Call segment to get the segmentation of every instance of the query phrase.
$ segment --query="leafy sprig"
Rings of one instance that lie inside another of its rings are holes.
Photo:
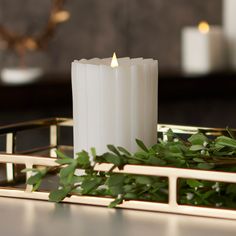
[[[141,140],[135,140],[140,150],[135,153],[131,153],[122,147],[116,147],[113,145],[107,145],[108,152],[97,156],[95,148],[91,148],[91,153],[84,151],[77,153],[77,158],[73,159],[58,151],[57,152],[58,159],[56,161],[59,165],[56,167],[41,169],[27,169],[23,171],[32,171],[34,174],[28,179],[27,183],[33,186],[33,191],[36,191],[40,186],[43,180],[52,170],[57,172],[59,177],[59,183],[58,188],[50,193],[49,197],[51,201],[58,202],[62,201],[65,197],[69,197],[74,194],[83,195],[113,197],[115,200],[111,203],[109,207],[114,207],[123,202],[131,199],[140,200],[162,202],[168,202],[168,179],[164,177],[147,176],[128,174],[121,174],[113,173],[114,168],[123,169],[126,164],[157,166],[170,166],[180,168],[190,168],[210,170],[231,171],[236,172],[236,139],[228,128],[229,136],[220,136],[215,139],[211,139],[201,133],[197,133],[188,138],[187,140],[183,140],[170,130],[166,133],[167,139],[166,141],[159,139],[157,143],[151,147],[147,147]],[[180,179],[178,184],[179,188],[179,195],[178,202],[181,204],[202,205],[218,207],[236,207],[236,184],[214,182],[189,179]],[[105,162],[113,164],[112,168],[107,172],[95,171],[94,165]],[[84,169],[84,174],[77,173],[77,169]]]

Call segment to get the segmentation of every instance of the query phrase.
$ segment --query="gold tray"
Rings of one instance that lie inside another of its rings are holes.
[[[57,166],[55,153],[55,149],[58,149],[73,156],[73,149],[72,144],[63,145],[60,135],[63,129],[73,128],[73,123],[72,119],[64,118],[53,118],[51,119],[38,120],[2,127],[0,129],[0,136],[5,139],[5,150],[0,153],[0,170],[5,176],[1,176],[0,187],[0,196],[7,197],[21,198],[41,200],[48,200],[49,191],[53,187],[53,183],[46,192],[45,189],[32,192],[32,186],[24,184],[32,173],[27,172],[26,176],[19,171],[26,168],[45,166]],[[141,201],[131,200],[125,202],[118,206],[120,208],[174,213],[201,216],[214,217],[230,219],[236,219],[236,210],[184,205],[177,204],[177,182],[178,178],[185,178],[224,182],[236,183],[236,173],[231,173],[225,172],[187,169],[168,167],[147,166],[137,165],[126,165],[123,170],[114,169],[114,172],[167,177],[169,181],[169,199],[168,203],[164,203]],[[209,136],[218,136],[226,133],[226,129],[183,126],[159,124],[157,128],[160,137],[161,134],[165,140],[165,133],[170,127],[175,133],[183,135],[192,134],[200,131]],[[22,132],[25,138],[32,139],[32,131],[37,131],[42,129],[47,129],[48,135],[48,145],[44,146],[38,146],[32,149],[22,150],[17,150],[17,141],[22,138]],[[64,199],[63,202],[102,206],[107,206],[115,199],[104,197],[82,196],[74,195]],[[108,171],[112,165],[104,163],[96,165],[95,170],[100,171]]]

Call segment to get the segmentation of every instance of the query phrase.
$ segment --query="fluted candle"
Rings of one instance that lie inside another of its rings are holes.
[[[115,65],[111,65],[111,58],[103,59],[94,58],[89,60],[84,59],[72,62],[72,79],[73,101],[74,137],[74,152],[76,153],[82,150],[89,151],[91,147],[95,147],[99,155],[107,151],[107,144],[113,144],[117,146],[121,146],[132,152],[138,150],[135,141],[136,138],[143,140],[146,145],[149,146],[155,143],[157,138],[157,134],[156,130],[157,124],[157,89],[158,69],[156,60],[139,58],[134,59],[126,58],[120,58]]]

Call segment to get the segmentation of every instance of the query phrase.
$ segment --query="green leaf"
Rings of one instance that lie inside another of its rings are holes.
[[[173,144],[175,145],[170,145],[169,147],[169,151],[173,153],[182,154],[182,151],[179,144]]]
[[[128,156],[131,156],[131,153],[126,150],[125,148],[118,146],[117,149],[121,152]]]
[[[112,174],[108,180],[108,185],[109,187],[123,184],[124,180],[125,180],[125,176],[121,174],[113,174],[113,176]]]
[[[33,187],[32,192],[38,190],[41,184],[42,180],[41,178],[37,183],[33,185]]]
[[[47,173],[49,169],[50,168],[45,167],[45,168],[39,170],[39,171],[42,175],[43,178]]]
[[[144,184],[145,185],[152,184],[153,181],[152,181],[151,177],[145,176],[137,176],[136,179],[136,183],[139,184]]]
[[[113,145],[109,144],[108,146],[107,144],[107,148],[112,152],[119,156],[120,156],[120,154],[116,147]]]
[[[86,168],[90,166],[90,159],[88,153],[86,151],[82,151],[82,152],[77,153],[77,159],[76,159],[78,164],[83,168]]]
[[[217,145],[230,147],[235,148],[236,148],[236,140],[233,139],[229,137],[223,136],[221,136],[215,139],[217,140],[215,141]]]
[[[37,184],[37,182],[41,180],[43,176],[42,175],[40,172],[32,176],[27,180],[27,184],[32,185]]]
[[[155,193],[155,192],[160,190],[161,189],[167,189],[168,187],[168,183],[166,179],[165,182],[158,182],[161,180],[157,179],[152,185],[153,190],[152,188],[150,191],[151,193]]]
[[[94,190],[100,185],[101,181],[101,179],[97,177],[97,178],[92,179],[88,179],[84,180],[82,184],[81,185],[82,190],[83,188],[82,192],[83,194],[87,194]]]
[[[136,159],[131,158],[129,159],[128,160],[127,164],[135,164],[133,165],[137,164],[135,165],[139,164],[142,164],[143,162],[143,161]]]
[[[232,139],[235,139],[235,136],[233,131],[227,126],[226,129],[228,133]]]
[[[97,154],[96,155],[96,150],[93,146],[90,150],[91,150],[91,153],[94,158],[95,158]]]
[[[60,177],[63,178],[68,176],[74,174],[75,168],[76,170],[76,165],[74,164],[70,164],[72,165],[68,165],[68,166],[61,169],[60,172]]]
[[[202,169],[209,170],[214,168],[214,164],[210,163],[200,163],[196,166],[200,169]]]
[[[106,162],[114,164],[115,166],[119,166],[123,164],[122,158],[121,156],[117,156],[111,153],[105,153],[104,155],[103,153],[103,158],[104,158]]]
[[[152,165],[162,166],[166,164],[166,161],[163,160],[159,158],[152,156],[148,158],[146,162],[147,164]]]
[[[37,173],[33,175],[27,180],[27,184],[32,185],[33,185],[33,187],[32,191],[36,191],[40,186],[43,178],[44,178],[48,171],[48,168],[45,168],[41,169],[33,169],[33,173],[34,172],[38,171],[37,172]],[[32,171],[31,169],[27,169],[30,171]]]
[[[137,199],[138,197],[138,195],[134,193],[127,193],[124,195],[124,199]]]
[[[124,192],[124,190],[122,184],[120,185],[115,186],[111,186],[109,187],[109,191],[110,191],[112,196],[118,196],[119,194],[123,194]]]
[[[192,188],[201,187],[203,186],[202,183],[197,180],[193,179],[187,179],[186,183]]]
[[[128,193],[129,192],[133,190],[135,186],[131,184],[127,184],[129,185],[124,185],[123,188],[124,192]]]
[[[110,203],[108,207],[110,208],[114,208],[115,207],[123,202],[123,199],[121,198],[117,198],[119,199],[116,199]]]
[[[176,162],[176,161],[179,162],[178,158],[179,159],[184,159],[184,155],[180,153],[173,153],[167,150],[165,153],[165,157],[166,159],[171,161]]]
[[[198,151],[203,150],[206,148],[202,145],[192,145],[190,148],[191,151]]]
[[[188,141],[193,145],[203,145],[205,141],[206,142],[207,142],[209,141],[207,137],[203,134],[201,133],[196,133],[198,134],[193,134],[189,139],[188,137]]]
[[[71,188],[64,188],[57,190],[53,191],[49,194],[49,198],[51,201],[58,202],[62,201],[70,192],[71,190]]]
[[[205,163],[205,160],[204,160],[200,158],[193,158],[194,161],[200,163]]]
[[[214,190],[209,190],[211,191],[208,191],[201,196],[203,197],[201,198],[206,199],[210,197],[216,193]]]
[[[83,176],[75,176],[75,174],[72,178],[72,182],[73,184],[78,183],[80,183],[84,181],[85,177]]]
[[[56,152],[58,158],[65,159],[72,159],[60,151],[58,150],[54,151]]]
[[[138,160],[144,161],[149,157],[149,153],[142,151],[138,151],[140,152],[136,152],[134,155],[134,157],[140,159]]]
[[[143,151],[148,152],[148,149],[142,141],[138,139],[136,139],[136,142],[137,144]]]
[[[33,172],[39,172],[39,169],[35,168],[26,168],[22,170],[21,169],[21,173],[25,173],[30,171]]]
[[[57,159],[56,162],[57,163],[61,165],[70,164],[72,164],[75,160],[71,158],[67,159],[69,158],[65,159]]]
[[[167,138],[167,140],[170,142],[172,142],[175,136],[172,130],[170,129],[166,132]]]
[[[125,176],[120,174],[114,174],[110,176],[107,182],[110,192],[111,190],[112,195],[115,195],[116,196],[123,193],[124,189],[123,191],[123,186],[125,178]]]

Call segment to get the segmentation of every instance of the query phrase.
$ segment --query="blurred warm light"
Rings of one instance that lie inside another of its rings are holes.
[[[111,63],[111,67],[113,68],[118,67],[118,61],[116,55],[116,54],[114,51]]]
[[[37,43],[35,42],[36,41],[31,38],[28,38],[27,40],[26,38],[25,45],[29,50],[35,50],[37,47]]]
[[[209,32],[210,28],[209,24],[207,22],[203,21],[199,23],[198,28],[201,33],[205,34]]]
[[[8,43],[4,40],[1,40],[1,37],[0,40],[0,50],[3,50],[7,48],[8,47]]]
[[[23,84],[27,84],[35,82],[42,76],[43,72],[43,71],[41,68],[33,67],[30,68],[3,68],[0,73],[1,81],[1,82],[5,84],[18,85]]]
[[[70,13],[68,11],[62,10],[64,11],[60,11],[58,12],[53,14],[52,17],[53,21],[57,23],[60,23],[66,21],[70,18]]]

